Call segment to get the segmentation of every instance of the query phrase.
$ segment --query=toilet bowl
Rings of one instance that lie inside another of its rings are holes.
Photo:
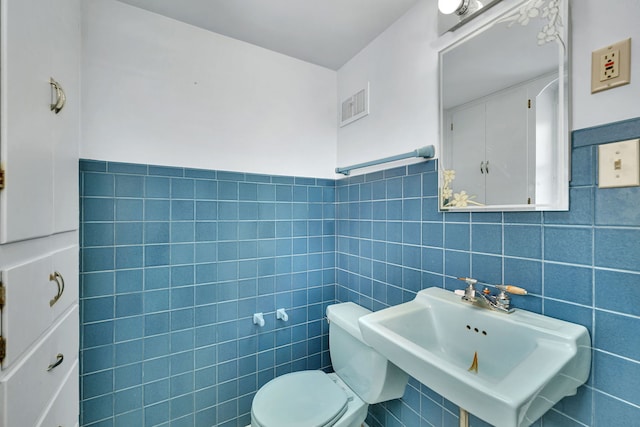
[[[358,318],[371,312],[353,303],[343,303],[327,306],[327,318],[329,322],[329,347],[334,373],[327,373],[318,370],[293,372],[273,379],[259,389],[253,400],[251,412],[251,427],[360,427],[366,417],[369,404],[376,403],[401,397],[408,381],[408,375],[395,366],[369,346],[365,344],[359,331]]]
[[[366,417],[368,404],[363,401],[334,373],[327,374],[322,371],[301,371],[278,377],[263,386],[255,396],[252,407],[252,427],[268,427],[272,426],[289,427],[301,427],[305,426],[324,427],[360,427]]]

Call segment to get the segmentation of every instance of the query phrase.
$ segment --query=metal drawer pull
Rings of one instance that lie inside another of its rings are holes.
[[[52,299],[51,299],[49,303],[51,308],[59,299],[60,299],[64,291],[65,286],[63,276],[58,272],[56,271],[52,274],[50,274],[49,279],[51,281],[55,281],[57,285],[58,290],[56,296]]]
[[[50,85],[54,88],[56,97],[55,103],[50,103],[50,110],[57,114],[64,108],[66,101],[66,96],[60,84],[52,78],[50,78]]]
[[[48,366],[47,370],[48,372],[51,371],[57,367],[63,362],[64,358],[63,354],[59,353],[56,357],[56,361]]]

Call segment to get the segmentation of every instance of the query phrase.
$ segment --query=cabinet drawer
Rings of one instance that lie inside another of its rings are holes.
[[[42,419],[38,422],[37,427],[73,427],[78,424],[79,416],[79,374],[78,361],[76,361],[60,389],[46,411]]]
[[[78,281],[78,247],[75,245],[25,263],[5,269],[2,273],[2,280],[6,295],[5,305],[2,310],[0,329],[2,335],[6,342],[6,356],[2,363],[2,368],[7,370],[69,307],[77,303],[79,286]]]
[[[77,303],[66,313],[58,324],[44,336],[37,346],[7,373],[0,382],[0,395],[3,399],[1,411],[3,415],[0,419],[0,427],[34,426],[41,417],[59,389],[75,365],[78,357],[79,327],[79,312]]]

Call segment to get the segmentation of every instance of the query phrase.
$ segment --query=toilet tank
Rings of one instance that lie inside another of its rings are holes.
[[[334,371],[361,399],[370,404],[386,401],[402,397],[408,380],[408,375],[364,342],[358,324],[358,318],[372,312],[351,302],[327,306],[327,316],[329,323],[329,350]]]

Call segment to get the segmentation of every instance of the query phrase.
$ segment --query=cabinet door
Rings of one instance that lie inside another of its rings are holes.
[[[455,178],[452,183],[452,188],[456,194],[463,190],[470,196],[475,196],[472,200],[479,203],[485,203],[485,175],[481,167],[485,159],[485,107],[484,103],[464,107],[452,112],[451,147],[451,167],[455,172]]]
[[[0,160],[5,170],[5,189],[0,192],[0,243],[24,240],[78,228],[78,172],[80,53],[80,5],[78,0],[2,0],[0,28],[1,49]],[[50,82],[51,78],[60,83],[66,95],[66,104],[57,114],[50,107],[55,101],[55,93]]]
[[[53,187],[53,146],[49,137],[50,121],[53,114],[50,110],[51,91],[49,82],[51,53],[49,44],[50,36],[47,30],[49,26],[48,3],[41,0],[3,0],[1,4],[0,39],[1,70],[0,139],[0,160],[5,170],[5,189],[0,192],[0,243],[20,240],[49,234],[52,229]]]
[[[3,370],[8,368],[19,359],[22,354],[70,307],[78,302],[78,246],[72,246],[43,257],[32,260],[23,264],[7,268],[2,273],[2,279],[6,294],[6,303],[2,310],[1,323],[2,336],[7,340],[6,354],[2,364]]]
[[[504,92],[488,99],[486,105],[486,159],[489,163],[488,170],[486,177],[487,194],[486,203],[491,205],[514,204],[527,204],[530,195],[528,185],[529,170],[532,164],[527,146],[527,118],[528,112],[526,87],[521,87],[514,90]]]
[[[52,75],[61,85],[66,95],[66,102],[64,107],[53,119],[52,129],[53,159],[53,232],[60,232],[78,229],[79,213],[78,174],[80,87],[81,18],[80,0],[54,0],[55,7],[51,14],[50,25],[53,56],[51,70]]]

